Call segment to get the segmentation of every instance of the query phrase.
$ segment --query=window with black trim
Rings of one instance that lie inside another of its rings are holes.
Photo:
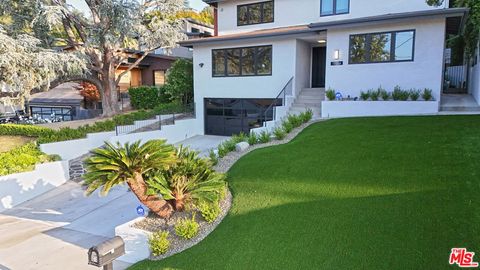
[[[321,16],[328,16],[333,15],[348,14],[349,12],[350,4],[350,0],[321,0]]]
[[[237,6],[237,25],[239,26],[257,24],[266,23],[270,23],[274,21],[274,1],[267,1],[263,2],[241,5]]]
[[[272,45],[268,46],[262,46],[238,48],[220,49],[212,50],[212,55],[213,77],[224,77],[247,76],[265,76],[272,75]]]
[[[373,63],[392,62],[397,62],[414,61],[415,30],[406,30],[404,31],[399,31],[376,33],[352,35],[350,37],[349,62],[351,64]]]

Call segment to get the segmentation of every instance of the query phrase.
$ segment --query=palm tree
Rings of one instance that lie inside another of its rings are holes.
[[[163,198],[170,201],[174,206],[176,211],[183,211],[188,204],[194,204],[205,201],[214,202],[219,200],[221,192],[226,188],[225,174],[217,173],[212,169],[212,165],[209,160],[200,158],[195,151],[190,151],[188,148],[180,147],[177,151],[178,162],[166,170],[158,170],[153,172],[152,177],[148,178],[147,183],[153,192],[161,194]]]
[[[101,187],[101,194],[106,195],[113,186],[126,182],[132,191],[144,205],[161,217],[167,218],[173,213],[173,208],[171,204],[156,194],[151,194],[144,178],[145,175],[154,170],[164,170],[175,164],[177,161],[174,147],[167,144],[165,140],[152,140],[142,145],[140,141],[131,144],[127,143],[123,146],[106,143],[105,148],[97,149],[92,151],[92,155],[86,162],[86,166],[87,172],[84,176],[87,187],[87,195],[89,195]]]

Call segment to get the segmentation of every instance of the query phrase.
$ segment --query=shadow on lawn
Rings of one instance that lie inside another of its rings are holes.
[[[449,269],[448,262],[450,248],[458,246],[478,249],[478,226],[470,212],[473,205],[465,207],[464,202],[455,202],[451,200],[453,194],[442,191],[418,192],[381,196],[324,200],[282,205],[237,216],[233,211],[211,235],[197,246],[180,254],[160,262],[144,262],[133,267],[133,269],[301,269]],[[432,204],[438,205],[438,208],[431,208]]]

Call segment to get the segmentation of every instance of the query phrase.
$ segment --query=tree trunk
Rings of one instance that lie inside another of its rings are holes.
[[[163,218],[169,218],[174,210],[172,205],[165,200],[161,198],[157,195],[147,195],[147,186],[144,180],[142,175],[139,173],[135,173],[134,178],[127,181],[129,186],[132,191],[142,203],[159,216]]]
[[[184,211],[185,207],[185,196],[182,195],[182,196],[175,195],[175,210],[180,212]]]
[[[103,91],[102,96],[103,117],[110,117],[119,113],[120,111],[118,100],[118,96],[116,83],[115,66],[114,68],[115,63],[113,63],[113,52],[106,51],[103,56],[103,70],[101,78]]]

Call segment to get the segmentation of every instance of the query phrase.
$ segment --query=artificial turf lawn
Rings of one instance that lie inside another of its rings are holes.
[[[450,249],[454,247],[465,247],[480,254],[480,116],[436,116],[432,117],[402,117],[337,119],[311,125],[289,144],[257,150],[247,155],[234,165],[228,175],[229,184],[234,195],[234,204],[229,214],[215,231],[195,247],[159,262],[145,261],[135,265],[130,269],[403,269],[457,269],[448,264]]]

